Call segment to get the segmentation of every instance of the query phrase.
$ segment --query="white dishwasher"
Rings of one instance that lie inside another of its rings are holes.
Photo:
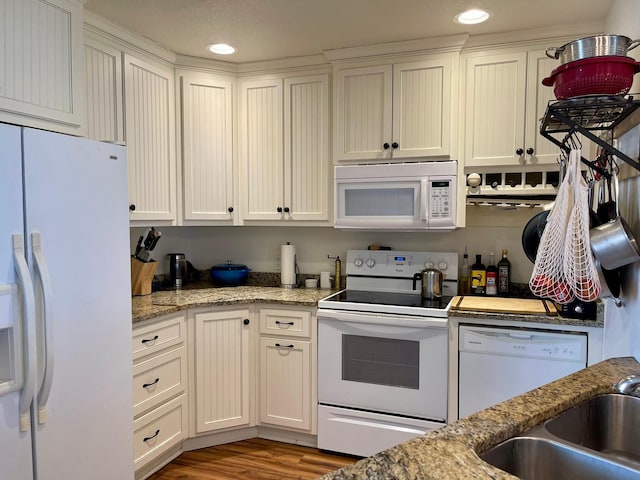
[[[587,366],[587,334],[579,332],[563,332],[467,325],[460,325],[459,330],[458,415],[461,418],[575,372]]]

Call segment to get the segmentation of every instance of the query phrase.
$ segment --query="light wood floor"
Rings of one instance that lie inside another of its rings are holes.
[[[247,440],[183,453],[172,462],[151,476],[148,480],[311,480],[331,471],[356,462],[358,458],[325,453],[313,448],[256,438]]]

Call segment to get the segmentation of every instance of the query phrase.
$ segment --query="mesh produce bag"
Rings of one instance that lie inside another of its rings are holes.
[[[561,304],[567,304],[576,298],[564,272],[564,255],[567,226],[570,217],[573,204],[573,187],[575,172],[571,165],[571,156],[570,156],[566,173],[559,187],[554,205],[548,216],[535,259],[534,268],[529,283],[530,288],[533,294],[539,297],[552,299]]]
[[[580,150],[571,150],[574,158],[570,160],[570,168],[574,168],[573,192],[574,202],[568,221],[564,246],[563,270],[566,279],[577,298],[583,301],[594,301],[599,297],[601,290],[599,275],[591,252],[589,231],[590,227],[590,211],[588,187],[579,170],[580,160]]]

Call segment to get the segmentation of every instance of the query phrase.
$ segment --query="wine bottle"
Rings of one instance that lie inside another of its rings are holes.
[[[471,293],[470,280],[470,265],[469,267],[467,248],[465,247],[463,258],[460,268],[459,281],[459,293],[462,295],[467,295]]]
[[[508,250],[503,248],[502,253],[502,259],[498,263],[498,295],[508,295],[510,291],[511,273],[511,264],[508,258]]]
[[[495,263],[495,254],[492,250],[489,255],[489,259],[486,270],[486,295],[491,296],[496,296],[498,293],[498,269]]]
[[[486,286],[486,268],[484,264],[482,264],[481,258],[481,254],[476,254],[476,261],[471,267],[471,293],[477,295],[484,295]]]

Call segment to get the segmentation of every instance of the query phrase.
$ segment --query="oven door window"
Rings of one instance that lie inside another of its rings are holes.
[[[342,379],[345,380],[370,384],[419,389],[419,379],[420,341],[352,335],[342,335]]]

